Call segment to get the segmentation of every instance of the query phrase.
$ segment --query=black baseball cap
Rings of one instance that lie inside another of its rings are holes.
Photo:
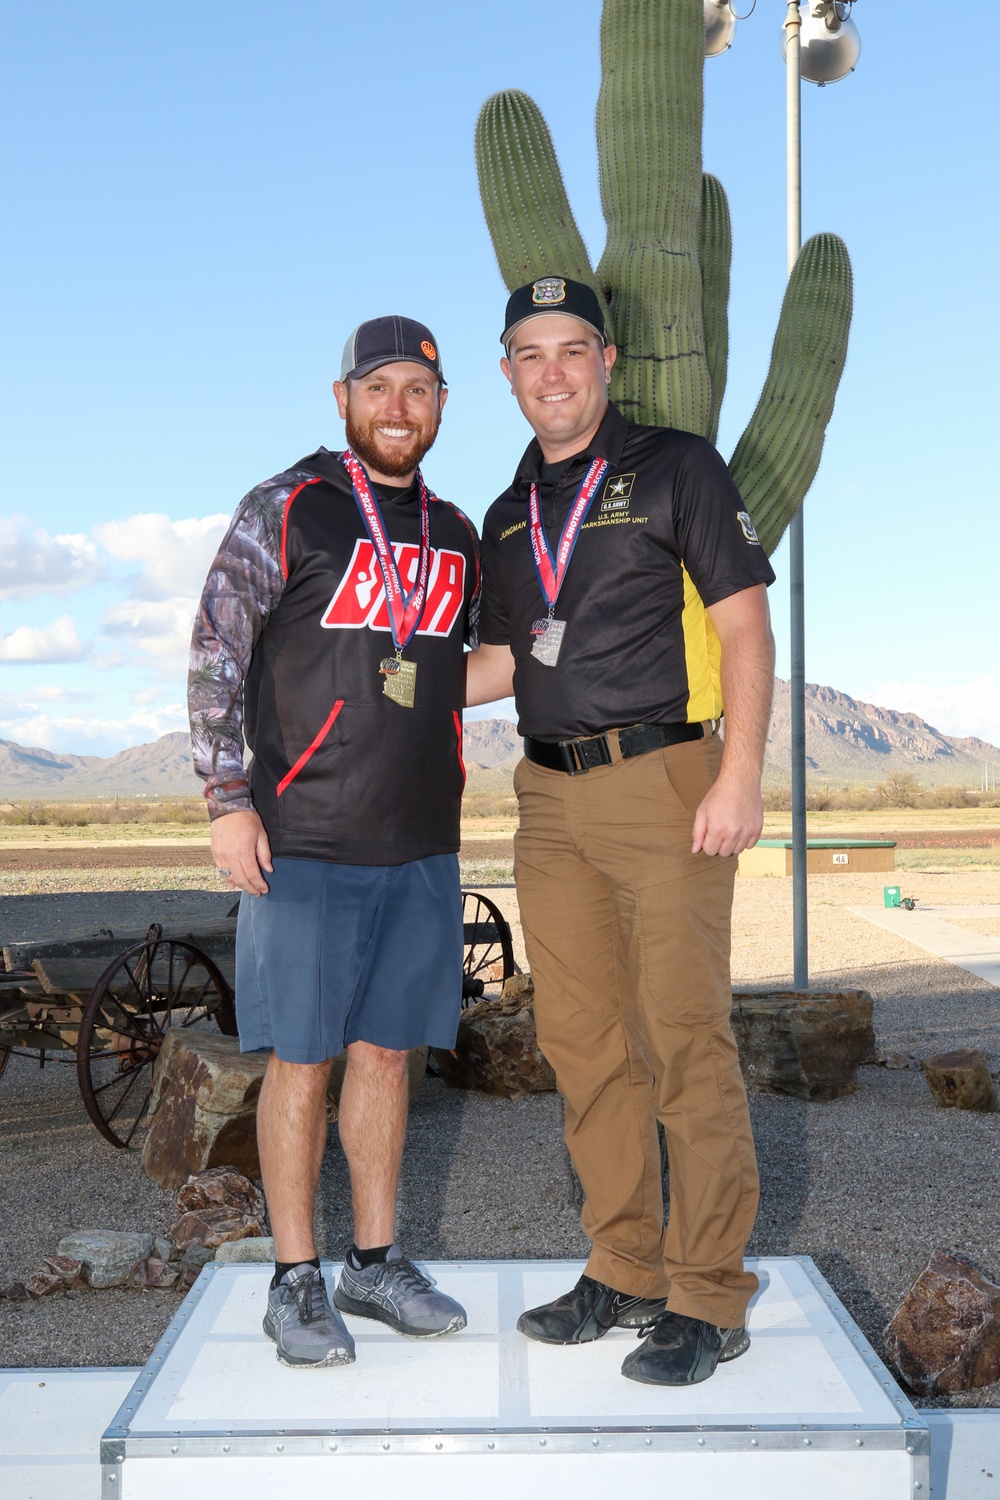
[[[500,338],[506,351],[513,334],[520,325],[534,316],[550,314],[562,314],[576,318],[591,327],[606,346],[608,340],[602,307],[594,290],[585,284],[560,276],[545,276],[516,290],[511,294],[506,307],[504,331]]]
[[[343,351],[341,381],[357,378],[383,365],[396,362],[414,362],[426,366],[445,384],[436,341],[428,328],[420,322],[401,316],[389,315],[362,322],[348,337]]]

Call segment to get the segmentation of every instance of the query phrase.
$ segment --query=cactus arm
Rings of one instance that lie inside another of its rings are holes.
[[[712,395],[704,344],[700,263],[702,80],[704,40],[703,12],[692,0],[671,4],[656,0],[605,0],[601,28],[602,81],[596,114],[601,195],[609,235],[596,277],[610,301],[619,351],[611,392],[629,418],[647,423],[672,426],[704,435],[711,426]]]
[[[727,381],[729,340],[728,309],[732,245],[731,226],[727,197],[721,183],[713,176],[704,174],[702,181],[701,246],[702,303],[705,346],[712,396],[711,421],[707,436],[712,443],[716,444],[721,408]]]
[[[475,151],[483,209],[503,280],[510,291],[534,278],[558,273],[598,288],[588,254],[570,207],[551,136],[543,116],[534,101],[522,91],[510,90],[490,96],[482,107],[476,127]]]
[[[814,236],[805,244],[788,282],[772,352],[771,363],[759,403],[728,465],[767,553],[772,553],[814,479],[845,361],[853,302],[852,272],[846,246],[838,236],[826,233]]]

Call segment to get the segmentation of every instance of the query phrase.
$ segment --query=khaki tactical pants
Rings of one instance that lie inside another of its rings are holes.
[[[565,1138],[586,1195],[581,1224],[593,1246],[586,1274],[626,1294],[668,1298],[669,1309],[725,1327],[741,1326],[758,1278],[743,1269],[743,1252],[757,1212],[758,1180],[746,1095],[731,1027],[730,940],[735,859],[690,854],[694,812],[718,773],[722,747],[715,736],[622,760],[615,743],[615,763],[574,777],[521,760],[514,776],[521,820],[515,839],[515,875],[528,961],[534,982],[538,1038],[565,1100]],[[664,1125],[669,1157],[669,1221],[665,1229],[656,1120]]]

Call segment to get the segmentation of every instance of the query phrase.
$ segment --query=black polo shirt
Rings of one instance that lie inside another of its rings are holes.
[[[479,635],[483,644],[509,644],[515,659],[514,689],[521,733],[552,742],[636,723],[692,722],[721,717],[720,643],[705,608],[758,583],[770,584],[775,577],[723,459],[706,439],[684,432],[629,423],[610,405],[589,448],[571,459],[555,480],[543,472],[542,452],[536,439],[527,448],[511,486],[487,512],[482,539],[483,593]],[[548,667],[531,656],[531,624],[547,614],[527,534],[527,500],[531,482],[539,483],[543,524],[553,553],[587,467],[595,455],[608,459],[609,467],[581,529],[554,612],[567,625],[556,667]]]

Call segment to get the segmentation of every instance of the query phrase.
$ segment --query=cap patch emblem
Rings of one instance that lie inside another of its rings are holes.
[[[749,513],[742,511],[737,513],[737,517],[744,535],[747,541],[753,544],[760,545],[760,542]]]
[[[429,340],[423,340],[420,346],[422,352],[428,360],[435,361],[437,357],[437,352],[435,346]]]
[[[538,280],[534,283],[532,289],[532,304],[538,306],[552,306],[560,304],[566,300],[566,284],[564,278],[549,277]]]

